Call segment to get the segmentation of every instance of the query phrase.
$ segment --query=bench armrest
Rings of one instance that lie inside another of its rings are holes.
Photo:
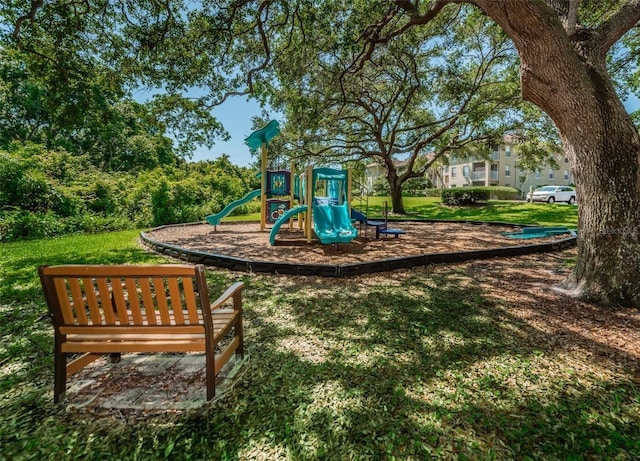
[[[244,287],[244,282],[236,282],[230,287],[212,303],[211,302],[210,308],[212,312],[217,309],[221,308],[227,300],[233,297],[234,299],[234,309],[241,311],[242,305],[239,298]]]

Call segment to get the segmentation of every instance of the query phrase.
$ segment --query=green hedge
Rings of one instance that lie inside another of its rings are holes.
[[[437,188],[428,188],[430,189],[426,189],[425,194],[426,197],[441,197],[441,196],[443,189]]]
[[[469,187],[445,189],[439,190],[442,201],[444,205],[458,206],[485,202],[490,199],[499,200],[516,200],[520,198],[520,190],[509,187],[501,187],[492,186],[488,187],[482,186],[476,186],[474,187]]]
[[[482,189],[488,189],[491,199],[500,200],[518,200],[521,196],[521,192],[517,189],[510,187],[505,187],[501,186],[497,187],[485,187]]]
[[[490,195],[489,188],[483,187],[466,187],[460,188],[443,189],[441,195],[442,203],[451,206],[458,206],[474,204],[489,201]]]

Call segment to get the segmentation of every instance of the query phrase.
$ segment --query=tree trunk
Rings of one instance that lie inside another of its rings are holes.
[[[606,53],[593,42],[572,42],[580,37],[569,38],[555,14],[541,2],[524,2],[513,0],[481,0],[477,3],[499,23],[514,41],[521,59],[521,76],[523,97],[537,105],[551,117],[559,130],[563,145],[573,167],[579,207],[578,258],[572,279],[567,282],[580,297],[606,305],[640,306],[640,135],[617,95],[605,66]]]
[[[387,177],[389,183],[390,189],[390,193],[392,208],[392,212],[399,214],[405,214],[404,205],[402,195],[402,183],[399,182],[397,176],[394,171],[392,174],[388,174]]]
[[[573,162],[579,209],[578,257],[572,281],[579,293],[588,299],[604,304],[631,306],[640,306],[640,141],[636,130],[630,118],[620,103],[609,101],[605,99],[600,104],[600,110],[595,120],[585,125],[583,130],[574,130],[562,135],[565,149]]]
[[[566,71],[582,77],[577,81],[560,76],[559,79],[540,84],[539,75],[531,78],[523,76],[523,93],[551,116],[559,129],[565,151],[572,164],[579,206],[578,247],[578,258],[572,279],[568,283],[579,297],[605,305],[640,306],[640,138],[637,130],[618,97],[604,66],[587,66],[582,60],[578,66],[572,66],[565,60]],[[551,71],[545,77],[555,77]]]

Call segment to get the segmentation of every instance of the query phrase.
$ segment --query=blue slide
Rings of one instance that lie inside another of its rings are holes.
[[[317,236],[323,244],[338,243],[347,243],[357,237],[357,229],[352,225],[348,210],[347,203],[340,205],[319,205],[315,204],[313,207],[313,212],[314,230]]]
[[[271,245],[275,245],[275,238],[282,224],[286,222],[289,218],[293,216],[307,211],[307,205],[301,205],[303,206],[298,206],[290,209],[286,211],[283,215],[278,218],[274,224],[273,228],[271,230],[269,240]]]
[[[221,219],[228,215],[232,210],[250,201],[255,198],[260,196],[261,192],[261,189],[256,189],[248,194],[242,198],[232,202],[226,206],[223,210],[216,214],[209,215],[205,218],[208,223],[212,225],[218,225]]]

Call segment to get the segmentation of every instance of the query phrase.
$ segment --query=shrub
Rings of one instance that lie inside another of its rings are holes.
[[[6,242],[25,239],[45,238],[66,233],[66,226],[62,219],[58,216],[51,212],[42,213],[23,210],[13,210],[0,213],[0,242]]]
[[[488,187],[486,188],[489,192],[491,199],[500,200],[518,200],[521,196],[521,192],[517,189],[510,187],[505,187],[501,186],[497,187]]]
[[[412,178],[404,182],[402,186],[403,195],[410,196],[424,196],[427,188],[433,187],[432,183],[427,177],[421,176],[422,177]]]
[[[261,203],[259,200],[253,200],[240,206],[231,211],[230,216],[244,215],[254,213],[260,213]]]
[[[390,189],[389,184],[386,178],[381,176],[374,181],[373,186],[373,191],[374,195],[379,196],[386,196],[390,194]]]
[[[473,204],[481,202],[486,202],[490,196],[488,188],[484,187],[467,187],[461,188],[443,189],[441,195],[442,203],[451,206],[460,206]]]

